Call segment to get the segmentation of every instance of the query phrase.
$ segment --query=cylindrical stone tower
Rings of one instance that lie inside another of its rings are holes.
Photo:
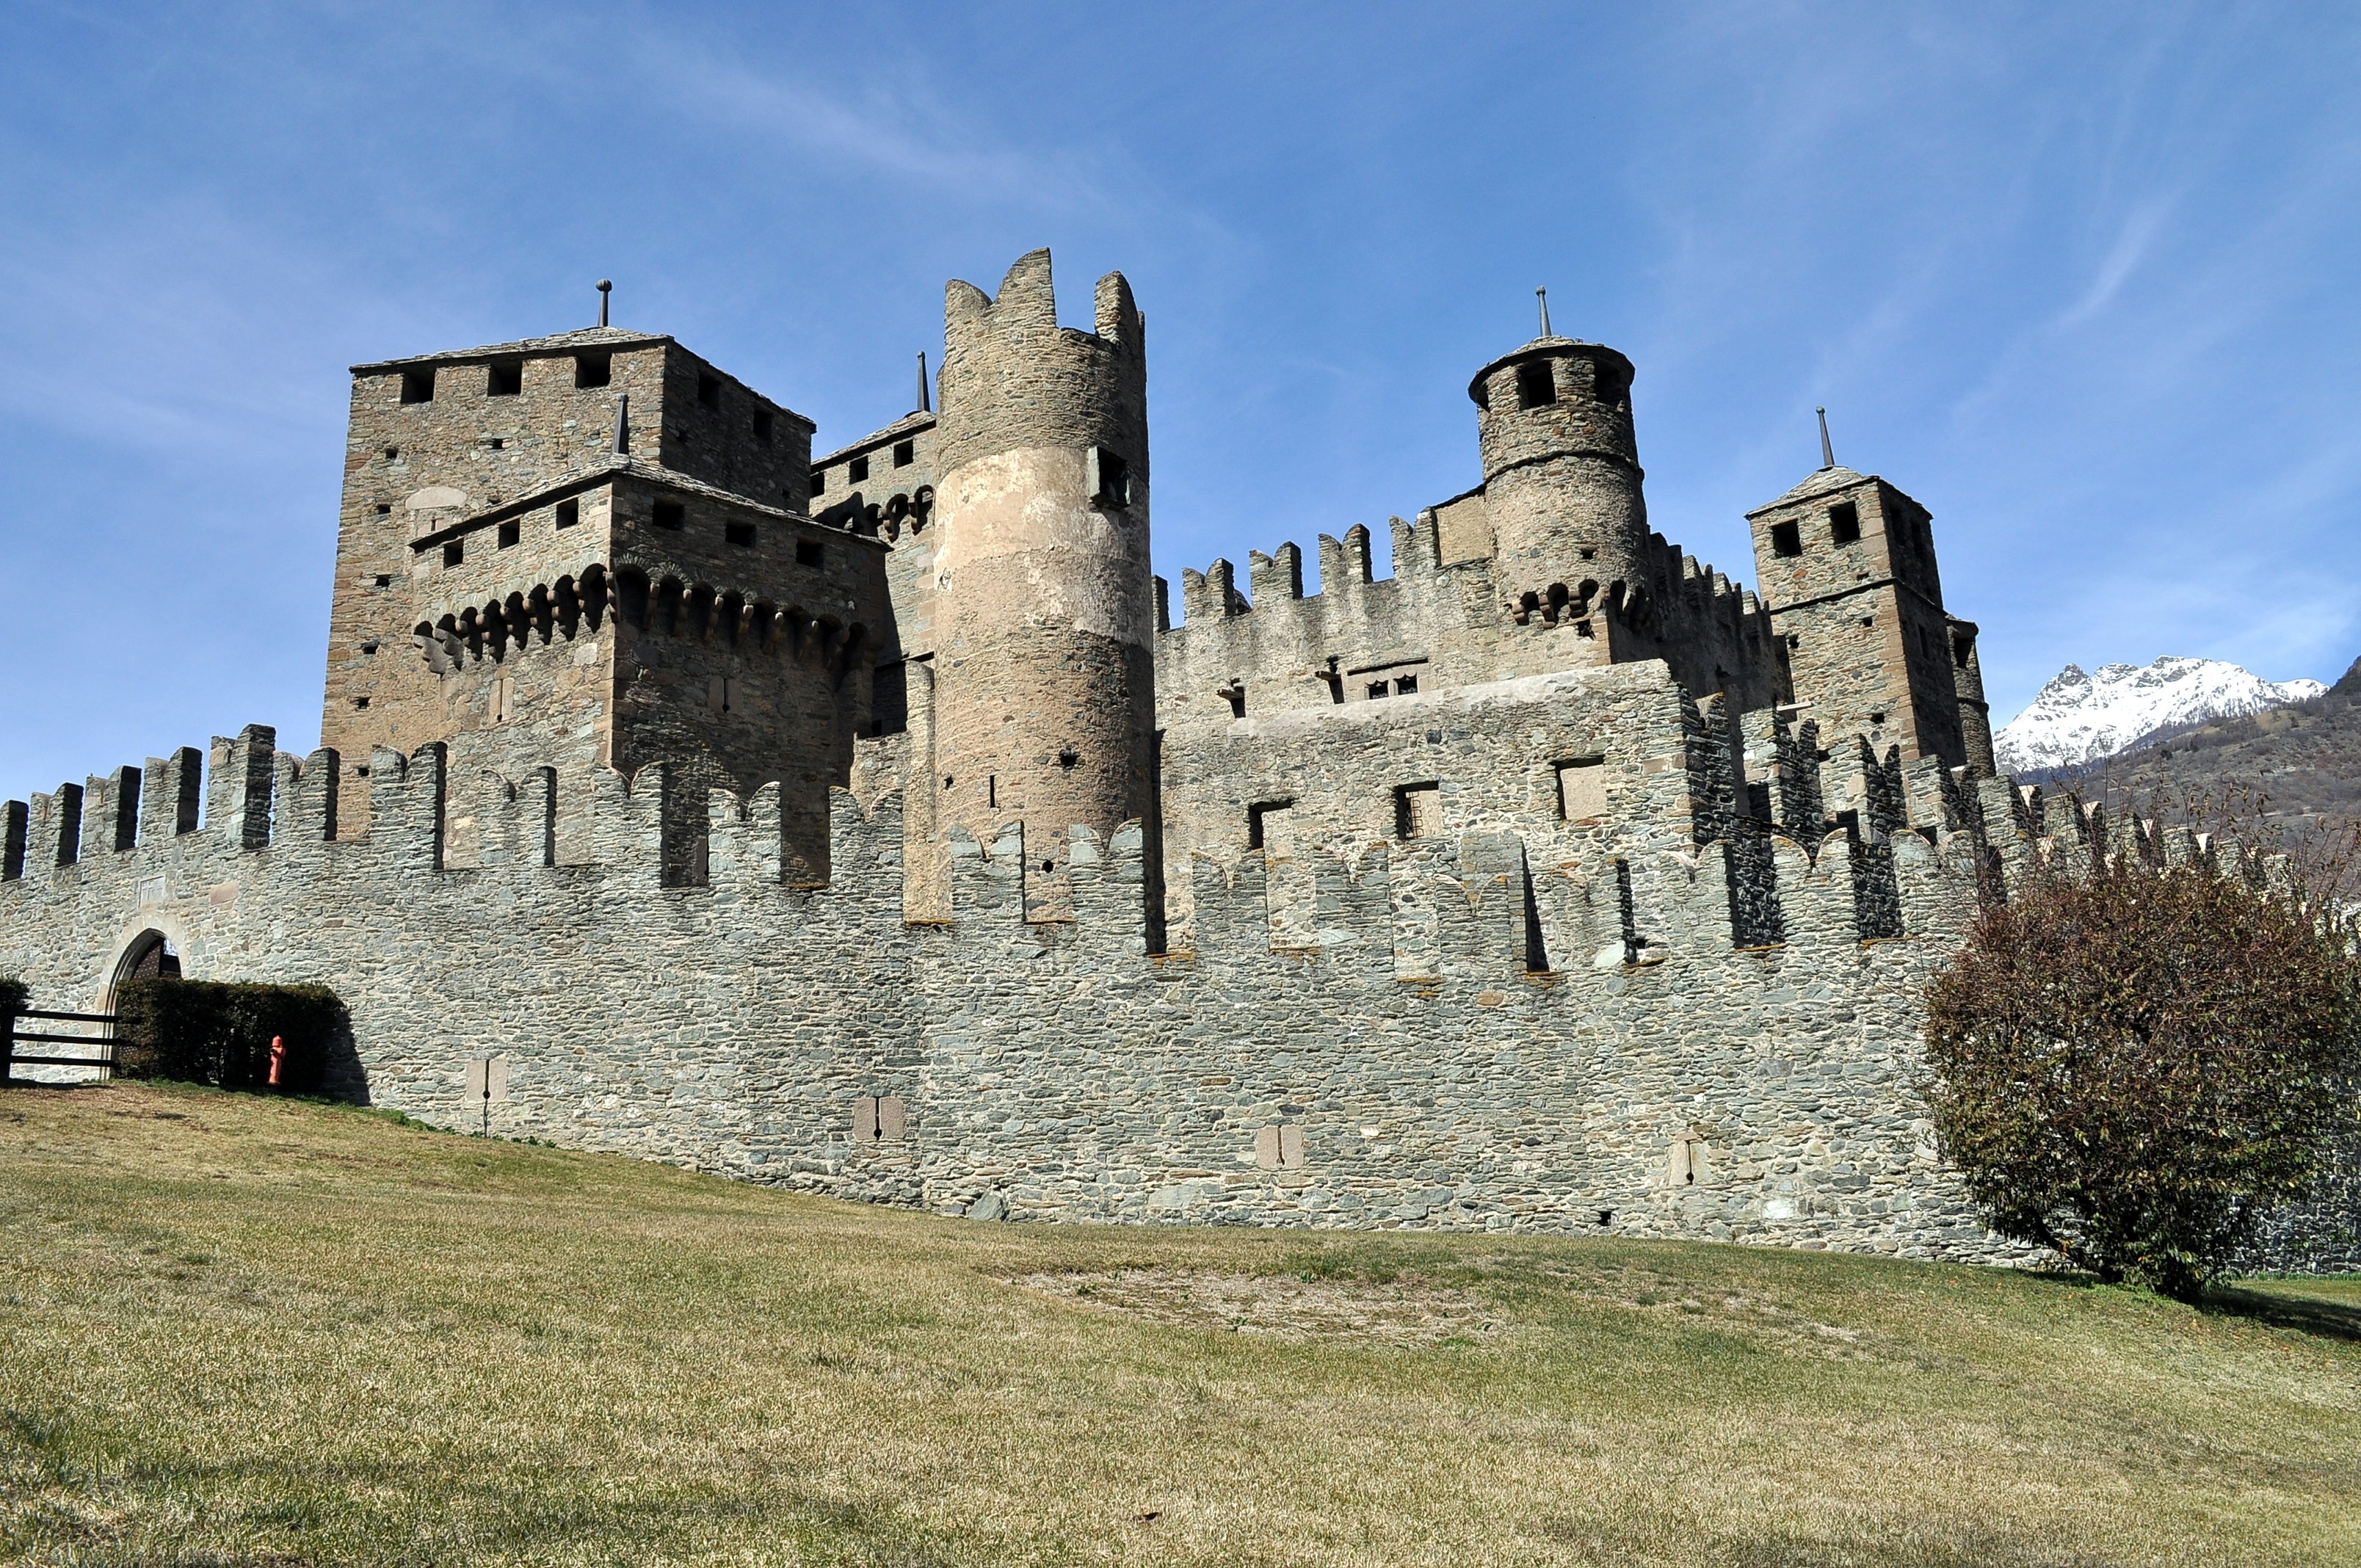
[[[1648,580],[1649,533],[1630,400],[1634,367],[1622,354],[1607,346],[1545,335],[1484,367],[1468,388],[1479,411],[1479,438],[1486,504],[1497,545],[1497,577],[1510,610],[1553,602],[1552,587],[1562,587],[1558,603],[1605,596],[1616,582],[1635,587]]]
[[[1977,625],[1955,617],[1948,617],[1948,627],[1953,661],[1952,675],[1959,707],[1960,725],[1967,766],[1976,777],[1993,777],[1997,773],[1989,707],[1982,682]]]
[[[1082,822],[1104,834],[1127,818],[1143,818],[1155,849],[1154,598],[1150,559],[1143,320],[1120,273],[1099,280],[1093,334],[1057,325],[1049,253],[1044,248],[1018,259],[992,300],[966,282],[949,283],[938,444],[934,791],[940,828],[961,827],[986,841],[1007,822],[1024,823],[1027,912],[1052,916],[1067,908],[1068,828]]]

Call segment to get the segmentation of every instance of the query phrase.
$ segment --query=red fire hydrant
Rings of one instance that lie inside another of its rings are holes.
[[[282,1036],[274,1036],[270,1044],[268,1085],[274,1088],[280,1086],[282,1067],[286,1053],[286,1047]]]

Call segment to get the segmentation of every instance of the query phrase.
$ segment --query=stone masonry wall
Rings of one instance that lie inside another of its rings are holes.
[[[553,779],[464,773],[442,748],[372,756],[368,834],[327,837],[332,758],[276,756],[263,729],[215,746],[203,824],[178,832],[185,760],[162,764],[126,850],[106,778],[83,788],[81,836],[61,844],[62,795],[32,803],[21,876],[0,883],[0,965],[21,971],[41,1006],[103,1007],[119,959],[145,931],[164,933],[192,977],[322,981],[346,998],[354,1025],[347,1090],[441,1124],[633,1153],[741,1177],[971,1214],[1703,1235],[1942,1256],[2001,1258],[1938,1166],[1914,1096],[1917,985],[1957,938],[1982,825],[1905,795],[1914,824],[1883,848],[1902,936],[1864,942],[1857,845],[1770,838],[1762,847],[1784,940],[1733,946],[1731,824],[1712,775],[1732,754],[1660,666],[1638,665],[1464,693],[1403,741],[1351,714],[1288,719],[1173,759],[1179,790],[1213,797],[1224,756],[1253,779],[1224,802],[1332,774],[1338,812],[1308,819],[1278,853],[1234,842],[1171,867],[1190,919],[1164,953],[1151,952],[1139,829],[1071,835],[1071,919],[1025,920],[1020,830],[984,844],[950,833],[950,919],[905,921],[900,795],[832,794],[829,881],[796,886],[783,862],[779,788],[712,796],[708,883],[669,886],[663,867],[664,769],[589,774],[588,863],[549,864]],[[1364,809],[1370,785],[1436,782],[1439,802],[1389,823]],[[467,1060],[507,1057],[506,1099],[466,1099]],[[1575,747],[1604,753],[1602,782],[1560,785],[1556,764]],[[462,818],[475,838],[465,858],[447,853]]]

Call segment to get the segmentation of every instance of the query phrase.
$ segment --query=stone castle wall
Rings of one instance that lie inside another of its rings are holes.
[[[189,759],[164,762],[126,850],[105,779],[85,791],[82,837],[63,847],[59,797],[34,802],[20,873],[0,884],[0,948],[46,1006],[104,1006],[117,963],[145,931],[164,934],[192,977],[322,981],[344,996],[353,1019],[347,1090],[438,1124],[609,1149],[848,1196],[987,1215],[1687,1234],[1957,1257],[2001,1257],[1938,1164],[1916,1096],[1917,989],[1972,905],[1976,796],[1889,774],[1886,808],[1915,816],[1887,844],[1756,836],[1731,811],[1748,751],[1653,664],[1510,682],[1430,704],[1435,723],[1407,740],[1353,714],[1286,716],[1175,757],[1176,794],[1219,776],[1231,805],[1292,788],[1302,819],[1169,868],[1182,921],[1153,941],[1140,830],[1071,835],[1071,918],[1024,918],[1022,834],[949,838],[949,918],[906,920],[901,796],[833,793],[827,883],[797,886],[783,859],[779,790],[711,795],[707,884],[671,886],[663,870],[667,770],[503,779],[468,766],[466,744],[372,755],[368,833],[330,839],[335,758],[273,755],[267,730],[214,745],[204,824],[178,832]],[[564,787],[589,793],[588,863],[555,864],[548,827]],[[863,743],[855,776],[890,780],[913,736]],[[467,1062],[505,1057],[505,1098],[469,1101]],[[1735,912],[1769,904],[1779,941],[1741,947]],[[1394,785],[1433,784],[1434,799],[1403,813]]]

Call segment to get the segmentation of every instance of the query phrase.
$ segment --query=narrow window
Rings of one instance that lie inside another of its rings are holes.
[[[1240,679],[1233,681],[1229,685],[1218,689],[1216,695],[1221,696],[1228,702],[1235,718],[1243,718],[1246,714],[1246,692],[1244,682]]]
[[[505,438],[494,436],[488,439],[488,443],[489,449],[495,452],[504,450],[505,444]]]
[[[1829,509],[1830,535],[1834,544],[1843,546],[1858,543],[1861,537],[1861,526],[1857,504],[1849,501],[1836,504]]]
[[[725,538],[730,544],[743,547],[752,547],[756,543],[756,526],[750,522],[732,522],[725,525]]]
[[[893,450],[893,464],[896,468],[909,466],[915,461],[915,441],[906,440],[896,444]]]
[[[862,1144],[902,1141],[906,1134],[906,1111],[904,1102],[896,1096],[865,1097],[856,1099],[853,1120],[853,1142]]]
[[[1418,678],[1414,675],[1405,675],[1398,678],[1395,684],[1395,692],[1397,696],[1404,696],[1415,694],[1418,689]]]
[[[796,548],[796,559],[797,565],[819,567],[824,565],[824,548],[820,542],[812,540],[798,540]]]
[[[604,388],[611,383],[611,356],[605,354],[584,354],[576,356],[576,387],[582,389]]]
[[[513,716],[513,699],[512,682],[507,674],[495,677],[490,686],[488,706],[489,716],[492,723],[497,725],[510,723]]]
[[[416,404],[433,401],[434,394],[434,370],[431,367],[404,371],[401,378],[401,402],[404,404]]]
[[[697,400],[701,405],[709,409],[718,409],[720,403],[721,383],[719,378],[710,374],[700,374],[697,385]]]
[[[1770,532],[1774,554],[1781,557],[1795,557],[1803,554],[1799,524],[1793,521],[1773,523]]]
[[[445,543],[443,554],[444,565],[447,567],[460,565],[464,560],[464,541],[454,540]]]
[[[557,529],[566,529],[576,526],[579,521],[579,499],[569,499],[557,503],[555,511],[555,524]]]
[[[654,527],[670,531],[679,531],[685,527],[685,507],[682,503],[658,500],[653,504],[652,520]]]
[[[992,775],[987,777],[987,808],[997,808],[996,775]]]
[[[826,487],[826,469],[823,467],[811,470],[810,493],[816,497],[825,492]]]
[[[1708,1173],[1707,1146],[1702,1138],[1692,1133],[1675,1140],[1671,1146],[1667,1168],[1668,1184],[1677,1187],[1700,1185],[1705,1182]]]
[[[1580,822],[1598,819],[1605,815],[1607,806],[1604,755],[1592,755],[1566,760],[1556,764],[1558,817],[1563,821]]]
[[[1304,1164],[1304,1142],[1301,1126],[1293,1124],[1266,1125],[1256,1132],[1255,1158],[1257,1168],[1269,1169],[1299,1168]]]
[[[497,538],[497,547],[502,549],[513,547],[521,542],[521,520],[511,520],[499,524]]]
[[[1396,787],[1394,792],[1397,838],[1406,840],[1435,837],[1441,833],[1443,827],[1439,784],[1433,782]]]
[[[1104,447],[1093,447],[1091,452],[1092,473],[1089,477],[1092,500],[1094,505],[1117,509],[1127,508],[1132,502],[1126,465],[1121,456]]]
[[[847,473],[848,482],[852,483],[865,482],[869,477],[869,463],[866,455],[851,459],[848,465]]]
[[[1542,359],[1526,362],[1517,367],[1517,392],[1520,409],[1528,410],[1553,404],[1557,400],[1553,367],[1550,361]]]
[[[768,443],[774,438],[774,417],[771,410],[758,408],[752,415],[752,429],[755,439],[760,442]]]
[[[501,397],[520,395],[522,390],[522,363],[494,363],[489,367],[487,391],[488,396]]]
[[[726,714],[732,710],[735,693],[732,688],[733,683],[727,677],[718,675],[708,678],[708,707],[715,714]]]

